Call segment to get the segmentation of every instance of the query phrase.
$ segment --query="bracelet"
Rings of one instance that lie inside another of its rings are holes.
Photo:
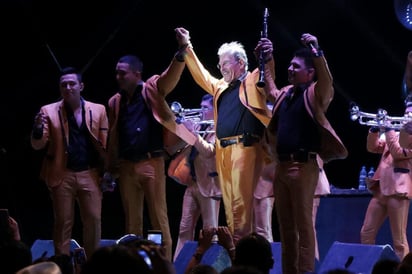
[[[184,44],[179,47],[179,51],[182,51],[189,47],[192,48],[192,45],[190,41],[189,41],[185,44]]]
[[[271,54],[269,57],[265,58],[264,62],[265,64],[272,60],[273,58],[273,57]]]
[[[175,55],[175,59],[179,62],[184,62],[184,55],[183,51],[179,51],[181,50],[177,51]]]
[[[319,48],[315,49],[317,48],[313,48],[312,51],[313,56],[316,57],[322,57],[324,55],[322,50]]]

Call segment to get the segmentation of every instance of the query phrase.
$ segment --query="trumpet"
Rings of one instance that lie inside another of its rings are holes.
[[[214,124],[214,120],[205,120],[204,117],[206,109],[198,108],[197,110],[196,108],[192,109],[187,109],[183,108],[181,104],[179,102],[173,101],[170,107],[173,113],[175,114],[177,123],[180,124],[186,121],[188,121],[192,122],[195,128],[201,128],[201,125],[207,125],[212,127],[213,128]],[[199,134],[208,133],[214,133],[214,129],[207,129],[209,130],[196,130],[195,132]]]
[[[357,121],[362,125],[377,127],[385,127],[400,131],[404,125],[412,120],[412,113],[408,113],[403,116],[398,117],[396,116],[389,116],[386,110],[379,108],[376,114],[369,113],[360,111],[359,107],[355,104],[352,104],[350,111],[350,117],[352,121]]]

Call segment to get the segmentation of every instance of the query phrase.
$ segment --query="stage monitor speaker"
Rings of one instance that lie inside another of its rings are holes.
[[[116,244],[117,240],[115,239],[101,239],[99,245],[99,247],[111,246]]]
[[[271,245],[273,258],[274,260],[274,265],[272,269],[270,270],[270,274],[282,274],[282,270],[281,253],[281,243],[279,242],[272,242]]]
[[[224,269],[231,266],[231,261],[229,256],[224,248],[218,244],[213,244],[210,249],[206,252],[202,258],[201,263],[211,265],[220,273]],[[187,241],[184,245],[176,259],[174,263],[175,268],[177,274],[183,274],[188,264],[196,250],[197,246],[197,241]],[[271,244],[273,257],[275,262],[273,267],[270,272],[270,274],[282,274],[281,261],[281,242],[273,242]]]
[[[54,255],[55,253],[54,249],[53,240],[51,240],[37,239],[33,244],[31,247],[32,259],[34,261],[42,257],[50,257]],[[72,239],[70,241],[70,251],[72,251],[77,248],[81,247],[77,242],[76,240]]]
[[[374,265],[377,261],[385,259],[400,261],[390,245],[372,245],[348,243],[344,243],[335,241],[327,253],[319,269],[318,273],[323,274],[330,270],[339,269],[346,269],[355,273],[370,274],[372,271]]]
[[[212,244],[210,248],[205,252],[202,258],[200,263],[210,265],[214,267],[219,273],[224,269],[231,266],[231,261],[229,256],[227,252],[223,247],[218,244]],[[197,241],[187,241],[184,245],[176,259],[174,265],[176,270],[176,274],[184,274],[186,268],[188,264],[196,250],[197,246]]]

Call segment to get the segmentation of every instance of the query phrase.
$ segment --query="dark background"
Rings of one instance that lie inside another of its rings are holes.
[[[294,50],[301,46],[299,41],[301,33],[308,32],[317,36],[327,59],[335,81],[335,96],[327,115],[335,129],[349,150],[349,158],[330,162],[325,167],[331,184],[340,188],[357,187],[357,178],[361,165],[376,166],[380,157],[367,152],[365,143],[368,128],[349,119],[349,103],[354,100],[364,112],[376,113],[378,108],[385,108],[391,116],[401,116],[403,112],[402,80],[407,53],[412,49],[412,33],[399,22],[396,15],[393,1],[349,0],[305,0],[266,1],[250,0],[239,1],[211,0],[204,2],[184,0],[178,1],[158,1],[120,0],[92,1],[88,0],[56,1],[4,0],[0,13],[0,31],[2,47],[1,64],[3,68],[0,107],[1,127],[0,142],[1,152],[0,207],[7,207],[20,224],[23,240],[30,244],[37,238],[50,239],[52,219],[51,205],[45,184],[38,180],[41,152],[33,151],[30,146],[29,137],[34,116],[42,105],[58,100],[58,67],[73,66],[85,69],[84,80],[86,86],[82,96],[89,100],[106,104],[108,99],[117,89],[114,73],[116,61],[122,55],[130,53],[139,55],[144,63],[144,78],[160,73],[166,68],[177,48],[174,27],[183,26],[189,30],[194,48],[202,61],[217,76],[221,76],[215,66],[218,62],[217,49],[222,43],[236,40],[243,43],[249,55],[250,71],[257,65],[252,52],[260,36],[264,8],[269,7],[268,34],[274,44],[277,75],[276,83],[280,87],[287,84],[287,67]],[[103,238],[118,238],[123,235],[123,214],[117,191],[104,194],[103,207]],[[186,69],[174,92],[166,98],[170,102],[178,100],[185,108],[197,108],[204,92],[194,83]],[[173,237],[176,241],[184,187],[169,180],[167,184],[170,223]],[[80,227],[76,225],[73,238],[80,239]]]

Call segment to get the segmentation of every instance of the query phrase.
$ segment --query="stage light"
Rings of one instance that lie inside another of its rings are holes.
[[[398,20],[403,26],[409,30],[412,30],[412,0],[394,0],[394,7],[396,15]]]

